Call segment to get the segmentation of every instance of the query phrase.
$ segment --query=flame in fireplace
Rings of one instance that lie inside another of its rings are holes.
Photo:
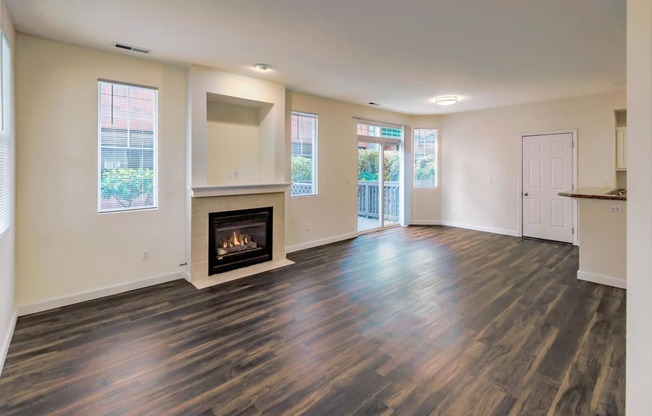
[[[240,231],[235,231],[227,238],[217,242],[217,255],[220,256],[231,253],[245,251],[250,250],[259,249],[258,243],[254,241],[251,235],[241,234]]]

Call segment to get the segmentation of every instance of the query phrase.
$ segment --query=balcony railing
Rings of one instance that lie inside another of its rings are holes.
[[[312,182],[293,182],[291,186],[291,195],[293,196],[297,196],[312,195],[313,193],[313,189]]]
[[[358,180],[358,216],[360,217],[376,219],[379,218],[379,181],[366,181]],[[384,212],[386,221],[399,221],[400,209],[400,184],[396,181],[386,181],[384,184]],[[298,182],[293,182],[291,186],[292,196],[296,196],[309,195],[313,194],[312,183]]]
[[[378,181],[366,181],[358,180],[358,216],[360,217],[377,219],[379,216],[379,191],[380,186]],[[394,182],[386,181],[384,184],[384,216],[386,221],[398,221],[400,213],[400,186],[399,182]]]

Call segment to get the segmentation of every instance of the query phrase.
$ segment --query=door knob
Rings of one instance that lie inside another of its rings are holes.
[[[527,197],[528,196],[528,192],[525,192],[523,195]]]

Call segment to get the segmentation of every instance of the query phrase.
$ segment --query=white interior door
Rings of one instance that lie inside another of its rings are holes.
[[[523,136],[523,193],[522,204],[523,236],[573,243],[573,206],[571,198],[557,196],[559,192],[573,189],[573,136],[572,133]]]

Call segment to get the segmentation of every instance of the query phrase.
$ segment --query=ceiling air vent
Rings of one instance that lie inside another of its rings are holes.
[[[150,52],[150,50],[143,48],[124,44],[120,43],[114,43],[114,47],[130,51],[135,52],[146,54]]]

